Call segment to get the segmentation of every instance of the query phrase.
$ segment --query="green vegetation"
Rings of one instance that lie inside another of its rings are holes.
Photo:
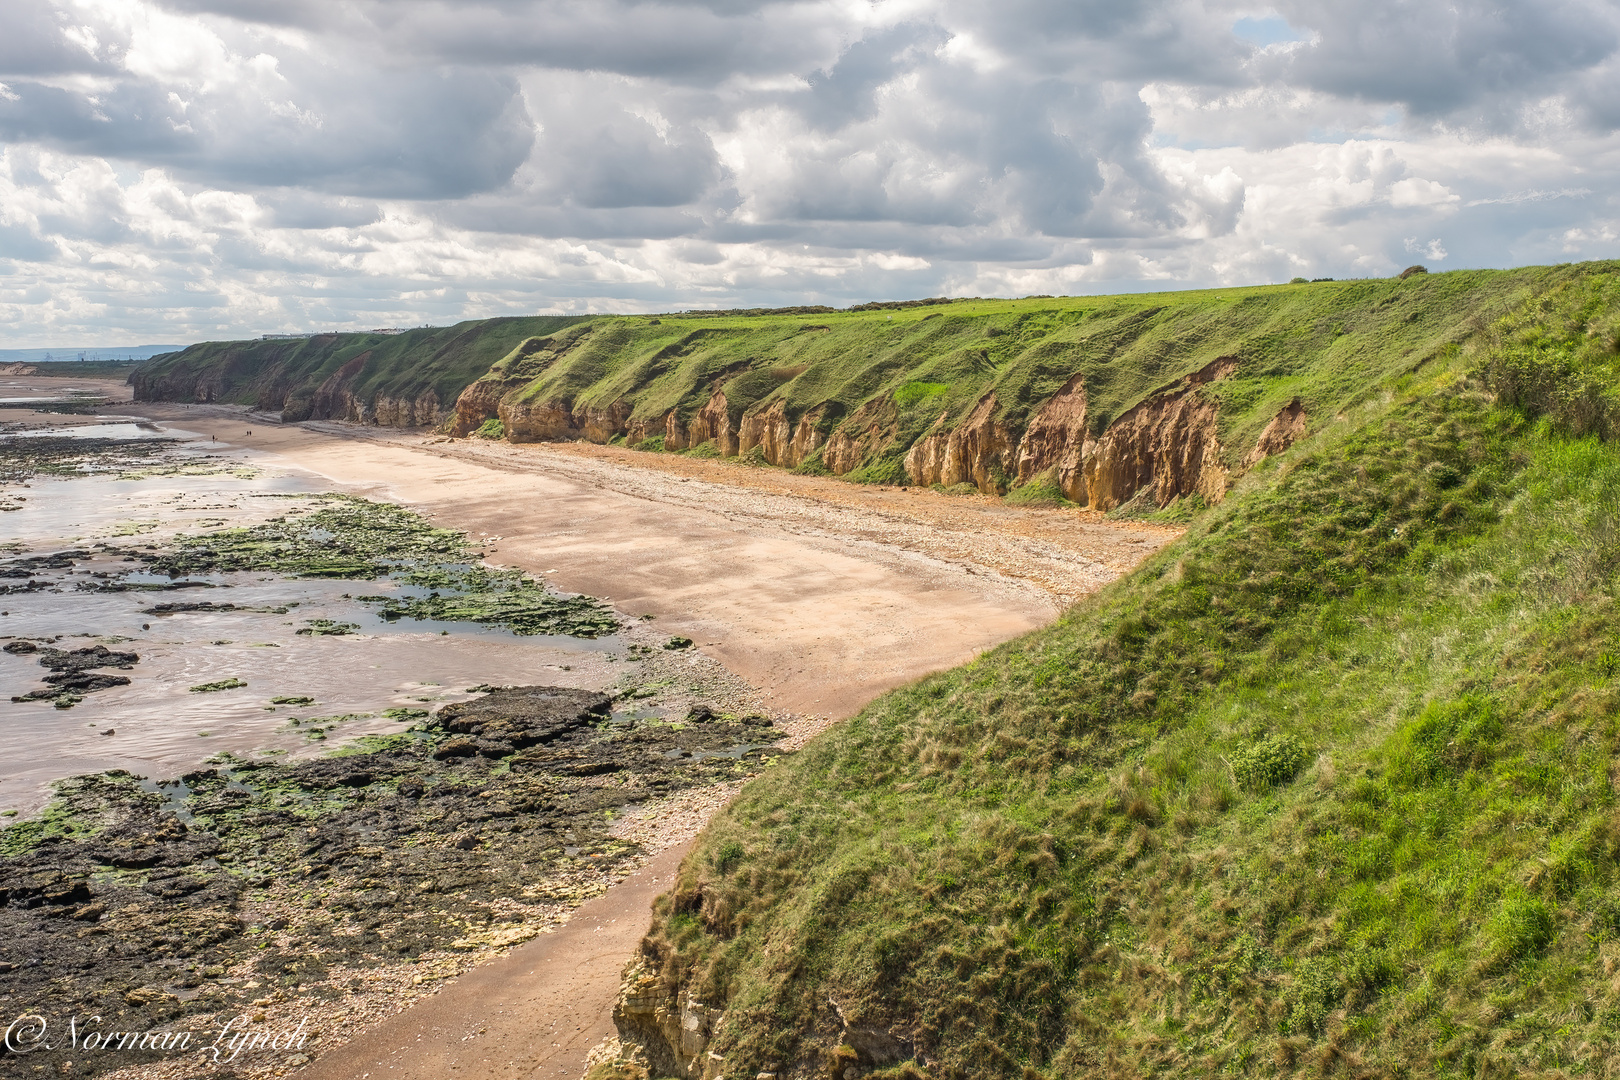
[[[474,437],[485,439],[498,440],[505,438],[504,424],[498,419],[491,419],[486,421],[473,433]]]
[[[385,576],[404,562],[453,562],[471,555],[463,533],[430,527],[421,517],[401,507],[347,496],[330,495],[296,502],[287,514],[261,525],[176,538],[171,547],[150,560],[152,570],[172,577],[249,570],[305,577],[367,580]]]
[[[143,361],[131,360],[90,360],[86,361],[44,361],[28,362],[40,376],[79,378],[119,378],[129,375]]]
[[[427,414],[450,409],[461,391],[522,340],[538,334],[551,334],[579,320],[574,317],[544,316],[467,321],[448,327],[424,327],[393,335],[334,333],[289,340],[210,342],[150,358],[130,376],[139,400],[219,401],[284,412],[285,419],[360,418],[352,415],[351,402],[362,402],[370,418],[387,423],[422,424],[438,421]],[[387,403],[423,403],[408,419]]]
[[[665,984],[727,1015],[705,1051],[723,1055],[727,1076],[873,1067],[840,1024],[901,1034],[919,1057],[873,1073],[885,1077],[1254,1076],[1606,1076],[1620,1048],[1620,826],[1620,448],[1602,436],[1620,317],[1617,267],[1592,265],[1519,274],[1528,290],[1503,309],[1505,275],[1417,275],[1386,295],[1406,324],[1453,327],[1418,349],[1394,322],[1372,332],[1349,314],[1343,342],[1376,331],[1383,344],[1336,345],[1308,371],[1280,358],[1253,395],[1339,394],[1350,403],[1306,440],[1248,472],[1223,503],[1194,515],[1187,536],[1046,628],[886,696],[761,775],[707,829],[663,902],[647,949]],[[1337,282],[1293,287],[1310,298],[1386,285]],[[1481,292],[1473,315],[1446,282],[1466,279]]]
[[[326,618],[314,618],[305,620],[306,626],[294,631],[297,636],[341,636],[353,633],[360,628],[358,624],[338,621]]]
[[[175,447],[177,440],[166,439],[128,440],[43,435],[35,436],[0,438],[0,484],[11,485],[25,483],[36,475],[66,478],[120,473],[145,467],[155,474],[163,471],[163,457]],[[18,508],[9,501],[3,504],[12,509]]]
[[[1295,398],[1313,425],[1367,399],[1391,380],[1477,336],[1480,328],[1580,272],[1566,267],[1414,275],[1405,280],[1316,281],[1277,286],[1121,296],[939,301],[923,305],[815,313],[688,313],[679,317],[596,317],[523,342],[489,370],[476,396],[491,417],[503,401],[508,438],[554,437],[524,432],[523,409],[545,405],[543,429],[551,432],[563,411],[575,417],[583,435],[606,442],[626,432],[643,449],[681,448],[665,436],[667,417],[689,430],[705,407],[708,425],[723,407],[726,427],[738,437],[723,452],[745,453],[754,446],[743,422],[776,409],[793,433],[813,431],[818,448],[842,434],[850,444],[837,458],[840,472],[854,481],[909,484],[903,456],[921,437],[958,428],[993,394],[989,415],[1013,447],[1039,409],[1078,375],[1085,391],[1085,429],[1093,438],[1138,404],[1222,358],[1235,361],[1235,370],[1195,392],[1217,406],[1218,464],[1240,474],[1261,432]],[[804,459],[772,459],[808,472],[830,472],[824,447]],[[1021,481],[1010,458],[986,490],[1014,490]],[[1034,501],[1052,501],[1054,484],[1046,484]],[[696,454],[718,453],[727,440],[719,439]]]
[[[191,693],[210,693],[246,687],[248,683],[240,678],[230,677],[225,679],[196,685],[189,687]],[[207,732],[199,732],[198,733],[206,736]]]
[[[1032,507],[1073,506],[1072,502],[1066,498],[1058,484],[1055,466],[1034,476],[1026,483],[1013,489],[1006,497],[1006,502],[1012,505],[1020,505]]]
[[[620,625],[611,610],[592,597],[581,595],[565,596],[548,591],[545,586],[519,571],[466,567],[449,576],[447,587],[457,590],[447,594],[435,591],[427,595],[406,595],[360,599],[382,603],[378,613],[385,619],[464,621],[503,626],[519,635],[562,635],[593,638],[616,632]]]
[[[241,571],[266,571],[294,576],[366,580],[391,577],[407,587],[431,591],[353,597],[362,602],[376,604],[383,619],[462,621],[502,626],[519,635],[555,634],[592,638],[615,632],[619,624],[611,610],[589,596],[561,596],[519,571],[492,569],[467,562],[475,556],[464,533],[434,528],[418,515],[402,507],[346,496],[326,495],[301,501],[284,515],[258,526],[181,537],[149,561],[153,570],[175,576]],[[313,617],[296,634],[316,636],[343,635],[359,629],[358,624]]]

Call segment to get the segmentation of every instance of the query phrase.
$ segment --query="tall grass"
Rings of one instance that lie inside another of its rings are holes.
[[[878,1071],[949,1077],[1209,1075],[1610,1076],[1620,1060],[1620,813],[1620,618],[1615,601],[1620,559],[1620,450],[1544,409],[1503,406],[1487,391],[1497,357],[1450,351],[1251,475],[1179,543],[1047,628],[887,696],[753,782],[701,838],[645,947],[698,998],[728,1009],[713,1046],[730,1076],[835,1062],[842,1016],[910,1036],[919,1061]],[[1572,289],[1539,314],[1563,320],[1586,294]]]

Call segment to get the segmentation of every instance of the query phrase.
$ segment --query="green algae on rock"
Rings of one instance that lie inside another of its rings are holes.
[[[248,685],[245,681],[235,677],[195,685],[189,688],[191,693],[209,693],[241,688]]]
[[[0,438],[0,484],[22,483],[37,475],[72,478],[121,471],[135,462],[144,462],[155,468],[161,458],[179,443],[174,439],[139,439],[83,438],[59,435],[25,435]]]
[[[476,554],[463,532],[436,528],[407,508],[347,496],[327,495],[300,501],[284,515],[259,525],[177,538],[169,550],[148,559],[152,570],[172,576],[262,570],[299,577],[369,580],[389,578],[409,588],[431,590],[424,595],[407,592],[353,597],[358,602],[381,604],[381,618],[471,622],[503,627],[519,635],[560,635],[593,638],[617,632],[620,624],[609,608],[591,597],[558,595],[520,571],[496,569],[471,563]],[[349,632],[358,626],[311,619],[303,634],[322,635]]]
[[[575,688],[511,687],[449,709],[405,735],[382,737],[314,762],[264,763],[225,755],[177,780],[153,783],[119,771],[64,780],[43,816],[0,830],[0,933],[28,963],[0,968],[0,992],[74,1014],[116,1016],[121,1027],[196,1027],[235,1015],[271,995],[297,999],[304,1010],[352,1000],[354,990],[379,978],[456,975],[489,951],[533,937],[623,873],[638,845],[613,834],[612,820],[627,807],[688,788],[726,782],[763,767],[779,734],[768,720],[694,709],[687,725],[613,717],[608,696]],[[36,1060],[81,1077],[161,1056],[42,1055]]]
[[[362,597],[365,602],[381,602],[379,616],[391,620],[405,618],[421,620],[467,621],[504,626],[519,635],[563,635],[592,638],[613,633],[619,629],[619,621],[606,606],[589,596],[560,596],[547,590],[542,584],[517,571],[497,571],[472,566],[454,577],[462,591],[447,594],[436,591],[424,596]]]
[[[370,580],[385,576],[406,561],[459,561],[471,555],[464,533],[434,528],[416,514],[402,507],[342,495],[324,495],[291,507],[288,514],[259,525],[175,538],[172,549],[149,560],[153,571],[177,576],[238,571],[266,571],[301,577]]]

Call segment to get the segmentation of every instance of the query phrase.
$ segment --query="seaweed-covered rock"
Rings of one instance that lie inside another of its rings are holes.
[[[80,695],[131,683],[128,677],[99,673],[95,669],[110,667],[127,670],[139,661],[138,653],[118,652],[101,645],[74,650],[64,650],[48,647],[40,648],[29,642],[13,641],[5,647],[7,651],[24,655],[37,653],[40,665],[53,672],[43,679],[47,687],[12,697],[13,702],[25,702],[51,700],[64,707],[78,700]]]
[[[481,698],[445,706],[434,719],[434,725],[453,734],[472,737],[476,740],[471,751],[490,757],[503,756],[531,746],[549,743],[572,731],[607,720],[611,715],[611,699],[598,692],[555,687],[525,686],[494,691]]]
[[[108,649],[104,644],[73,650],[46,648],[40,650],[39,664],[58,673],[76,672],[108,667],[127,669],[140,661],[138,654],[131,652],[119,652]]]
[[[50,1002],[68,1014],[118,1016],[122,1028],[204,1026],[203,1016],[236,1016],[269,994],[316,1003],[338,1000],[375,972],[409,970],[408,960],[427,956],[435,972],[541,932],[569,908],[621,878],[638,846],[615,832],[616,817],[678,790],[738,780],[766,766],[779,734],[765,718],[693,708],[701,723],[642,716],[612,718],[606,696],[572,689],[531,686],[505,689],[449,708],[414,732],[375,737],[325,758],[301,762],[250,761],[228,756],[176,779],[152,783],[119,771],[67,779],[42,815],[0,829],[0,998]],[[113,1056],[73,1056],[69,1075],[87,1077],[124,1063]]]

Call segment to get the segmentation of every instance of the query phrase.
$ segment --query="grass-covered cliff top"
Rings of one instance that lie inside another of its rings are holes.
[[[906,449],[944,417],[940,430],[958,424],[987,393],[995,393],[996,417],[1016,436],[1036,410],[1076,375],[1082,376],[1088,398],[1087,423],[1094,436],[1148,395],[1220,358],[1237,358],[1234,374],[1202,391],[1219,401],[1219,437],[1229,467],[1237,467],[1271,417],[1297,397],[1312,420],[1364,400],[1374,388],[1459,344],[1530,295],[1583,270],[1566,267],[1419,275],[1403,280],[1368,280],[1118,296],[956,301],[922,306],[840,312],[601,317],[522,344],[490,371],[514,403],[556,402],[574,410],[632,406],[631,420],[654,420],[672,412],[686,422],[720,389],[726,395],[731,422],[780,402],[791,422],[811,412],[824,436],[843,424],[853,433],[877,422],[893,433],[857,478],[891,480]]]
[[[410,400],[432,390],[447,409],[463,389],[527,337],[554,332],[578,320],[574,317],[538,316],[467,321],[446,327],[424,327],[397,334],[333,333],[295,339],[207,342],[150,359],[131,377],[138,399],[225,402],[272,410],[287,409],[294,418],[306,416],[321,385],[350,367],[343,389],[369,404],[379,396]]]
[[[1357,325],[1296,384],[1302,396],[1326,387],[1361,401],[1250,473],[1180,541],[1049,627],[883,698],[751,783],[698,841],[647,945],[667,980],[726,1016],[707,1049],[724,1057],[726,1076],[869,1067],[841,1022],[903,1036],[916,1056],[877,1070],[877,1077],[1268,1076],[1610,1076],[1620,1045],[1620,449],[1614,444],[1620,341],[1620,274],[1602,265],[1498,275],[1443,275],[1412,285],[1307,286],[1187,298],[1189,365],[1220,331],[1208,305],[1269,310],[1358,292],[1404,309],[1376,331],[1389,348],[1355,344]],[[1465,288],[1504,287],[1530,287],[1513,306],[1419,367],[1401,325],[1435,318],[1416,298],[1450,305]],[[1314,325],[1268,338],[1282,367],[1296,342],[1337,332]]]

